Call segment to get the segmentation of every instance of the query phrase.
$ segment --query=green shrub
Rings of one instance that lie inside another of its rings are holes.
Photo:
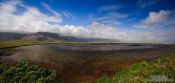
[[[28,83],[34,83],[39,82],[46,83],[50,81],[54,80],[55,76],[56,78],[56,74],[55,70],[48,69],[39,67],[40,66],[34,65],[30,65],[25,62],[20,62],[17,64],[15,65],[17,66],[11,67],[6,64],[2,64],[1,62],[0,67],[0,81],[5,83],[8,82],[6,83],[13,82],[17,82],[21,81],[25,83],[27,82]]]

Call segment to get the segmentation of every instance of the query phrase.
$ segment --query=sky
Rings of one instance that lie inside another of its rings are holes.
[[[170,42],[175,42],[175,0],[0,0],[0,32],[18,32],[22,33],[45,32],[50,32],[55,33],[66,36],[73,36],[83,38],[97,38],[114,39],[119,40],[125,42],[151,43]]]

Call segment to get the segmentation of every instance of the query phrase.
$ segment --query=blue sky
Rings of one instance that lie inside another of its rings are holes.
[[[2,22],[0,23],[1,31],[7,31],[28,32],[32,32],[45,31],[52,32],[67,36],[86,37],[102,38],[117,39],[128,42],[165,42],[174,41],[175,37],[173,37],[175,29],[175,5],[174,7],[175,1],[173,0],[0,0],[0,8],[1,12],[0,13],[3,18],[1,18]],[[10,23],[13,25],[6,25]],[[9,18],[9,20],[6,19]]]
[[[124,23],[124,25],[131,24],[134,22],[134,23],[147,17],[150,11],[151,12],[157,12],[161,10],[167,10],[171,11],[172,9],[174,12],[175,7],[174,5],[175,1],[173,0],[22,0],[24,4],[38,8],[41,12],[48,14],[53,14],[47,10],[48,9],[43,6],[43,3],[48,5],[54,10],[61,13],[68,13],[72,15],[72,17],[65,16],[63,17],[64,21],[63,20],[62,24],[77,25],[85,25],[90,24],[92,21],[96,21],[96,19],[104,17],[106,17],[111,13],[122,14],[127,15],[129,16],[121,18],[116,16],[113,17],[113,18],[118,21],[122,23]],[[107,20],[112,20],[110,19],[104,19]],[[88,18],[91,17],[92,19]]]

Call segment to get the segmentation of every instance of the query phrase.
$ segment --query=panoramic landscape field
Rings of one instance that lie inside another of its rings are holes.
[[[60,81],[68,83],[79,83],[92,82],[96,82],[96,80],[99,80],[99,83],[111,83],[109,80],[111,76],[112,83],[116,83],[114,82],[116,81],[112,80],[112,76],[116,73],[128,68],[129,67],[133,64],[138,63],[138,68],[134,70],[139,73],[147,72],[148,73],[147,77],[153,75],[158,75],[160,71],[160,75],[165,75],[163,74],[170,76],[169,78],[174,79],[175,71],[175,63],[174,59],[175,55],[175,46],[170,44],[141,44],[135,43],[137,44],[131,43],[87,43],[81,42],[73,43],[69,42],[65,43],[56,43],[48,42],[44,44],[43,45],[43,41],[41,44],[37,42],[36,44],[40,45],[35,45],[35,43],[32,43],[32,45],[27,46],[15,47],[13,48],[13,43],[8,45],[12,47],[12,48],[3,48],[3,46],[7,42],[2,42],[0,43],[5,43],[3,44],[1,49],[3,52],[0,57],[1,61],[1,63],[7,63],[12,66],[16,64],[19,64],[19,61],[23,61],[33,65],[37,64],[38,66],[54,70],[56,75],[54,80],[51,81],[55,82],[59,82]],[[164,62],[158,63],[156,62],[148,63],[162,57],[171,57],[166,60],[169,60]],[[126,77],[121,79],[120,80],[124,81],[133,79],[138,76],[135,74],[131,77],[127,76],[130,71],[128,70],[126,74]],[[133,81],[144,81],[144,77],[145,79],[147,78],[142,75],[143,77],[137,79]],[[151,68],[147,70],[141,70],[146,66],[148,66],[148,68],[150,63],[150,67],[155,66],[155,67]],[[164,68],[164,65],[170,67],[170,69],[159,69],[159,66],[163,68]],[[159,70],[155,70],[155,72],[151,72],[157,65]],[[103,78],[101,77],[105,76],[109,77],[107,81],[103,81],[107,79],[108,78]],[[24,79],[23,77],[16,79],[15,81]],[[19,41],[15,42],[12,42],[16,44],[17,46]],[[28,45],[28,43],[24,43],[23,45]],[[35,81],[40,81],[36,79]],[[17,74],[13,74],[11,75],[15,75]],[[27,70],[24,69],[26,72]],[[13,80],[14,78],[10,79]],[[141,64],[145,64],[145,66],[144,65]],[[11,54],[8,53],[10,52]],[[121,76],[123,75],[118,75]],[[125,79],[127,80],[122,80]]]
[[[0,0],[0,74],[0,83],[174,83],[175,81],[175,8],[173,0],[99,0]]]

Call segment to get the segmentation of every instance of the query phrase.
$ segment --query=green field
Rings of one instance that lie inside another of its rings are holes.
[[[152,83],[152,82],[148,81],[152,79],[154,83],[155,81],[156,80],[156,83],[158,82],[161,83],[173,83],[175,80],[175,55],[171,55],[173,56],[165,57],[156,60],[150,61],[143,61],[140,63],[133,64],[133,65],[119,72],[117,72],[114,76],[110,77],[105,76],[101,78],[96,82],[99,83],[117,83],[115,82],[120,83],[149,83],[147,82]],[[158,79],[154,79],[155,78],[159,78]]]
[[[43,41],[1,41],[0,44],[0,49],[8,48],[17,47],[24,46],[33,45],[46,44],[53,43],[57,43],[59,42],[55,42]]]
[[[99,42],[66,42],[52,41],[0,41],[0,49],[9,48],[17,47],[24,46],[34,45],[49,44],[99,44]],[[109,42],[100,42],[100,44],[106,44]]]
[[[35,45],[50,44],[112,44],[111,42],[67,42],[53,41],[0,41],[0,49],[11,48],[23,46]],[[165,43],[165,45],[175,45],[175,43]],[[114,44],[116,43],[113,43],[113,45]]]

